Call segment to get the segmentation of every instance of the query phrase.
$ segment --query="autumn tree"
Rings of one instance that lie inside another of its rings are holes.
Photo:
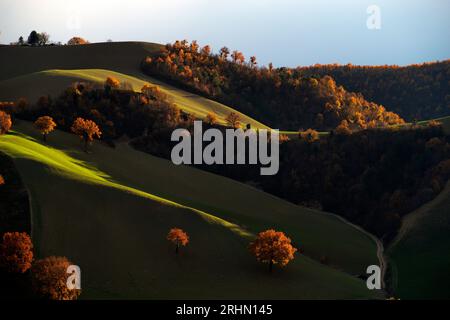
[[[319,134],[316,130],[310,129],[309,129],[305,131],[300,131],[299,136],[300,134],[300,138],[310,143],[319,140]]]
[[[42,116],[37,119],[34,124],[36,128],[43,136],[43,140],[47,142],[47,135],[52,132],[55,128],[56,124],[50,116]]]
[[[294,255],[297,249],[292,246],[291,241],[283,232],[278,232],[271,229],[259,233],[256,239],[250,245],[250,251],[255,255],[257,260],[261,262],[269,264],[269,271],[272,271],[273,264],[278,264],[281,266],[287,265],[290,261],[294,259]]]
[[[196,40],[193,40],[190,45],[190,51],[194,53],[197,53],[199,48],[199,46]]]
[[[167,99],[168,97],[158,86],[149,84],[143,84],[145,85],[141,88],[141,92],[147,96],[147,97],[158,100],[159,99]]]
[[[90,120],[88,120],[78,117],[74,122],[71,128],[71,131],[80,137],[84,142],[84,149],[86,153],[87,152],[87,148],[89,142],[90,144],[94,139],[95,137],[100,138],[102,133],[97,125],[94,121]]]
[[[66,43],[69,45],[82,45],[90,43],[86,40],[80,37],[73,37]]]
[[[31,272],[32,286],[37,295],[45,299],[58,300],[76,300],[82,291],[78,289],[69,289],[67,285],[67,281],[70,274],[67,273],[67,269],[72,263],[65,257],[58,257],[52,256],[37,261],[32,265]]]
[[[3,176],[1,174],[0,177],[0,186],[4,185],[5,184],[5,180]]]
[[[205,56],[209,56],[211,53],[211,47],[209,45],[205,45],[201,50],[201,54]]]
[[[222,60],[227,60],[228,57],[230,53],[230,50],[226,47],[222,47],[220,50],[219,55]]]
[[[169,232],[167,236],[167,240],[171,241],[176,247],[175,252],[178,254],[180,246],[185,246],[189,243],[189,238],[186,232],[185,233],[182,229],[176,228],[172,228]]]
[[[235,129],[240,127],[240,117],[237,113],[233,112],[230,112],[225,119],[227,123],[230,127],[235,128]]]
[[[15,108],[16,112],[21,113],[26,112],[29,106],[29,104],[26,98],[20,97],[15,103]]]
[[[336,127],[335,132],[338,134],[345,135],[349,135],[353,132],[352,131],[350,128],[349,124],[347,120],[342,120],[340,124]]]
[[[288,135],[284,134],[279,134],[279,140],[280,144],[286,142],[290,141],[290,139]]]
[[[206,123],[210,125],[213,125],[217,123],[218,118],[217,114],[213,112],[209,112],[206,117],[205,120]]]
[[[12,121],[10,115],[5,112],[0,110],[0,135],[5,134],[10,130],[12,125]]]
[[[233,61],[234,62],[239,64],[243,64],[245,62],[245,58],[242,52],[236,50],[232,52],[231,57]]]
[[[115,89],[120,87],[120,82],[117,78],[110,76],[108,76],[105,82],[105,88],[115,88]]]
[[[0,265],[4,268],[9,272],[16,273],[23,273],[27,271],[31,266],[33,259],[33,245],[31,239],[27,233],[23,232],[22,233],[16,232],[8,232],[3,235],[2,242],[0,246]]]

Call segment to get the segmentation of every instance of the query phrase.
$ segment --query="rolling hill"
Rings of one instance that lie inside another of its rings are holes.
[[[1,66],[0,83],[0,101],[14,101],[21,97],[27,98],[31,102],[35,102],[40,96],[49,94],[53,96],[57,96],[72,83],[78,81],[87,81],[103,83],[108,76],[113,76],[120,80],[130,83],[135,91],[139,91],[146,82],[159,86],[179,108],[204,119],[208,112],[215,112],[218,116],[219,123],[225,124],[225,117],[232,111],[239,114],[243,123],[249,123],[254,128],[268,128],[267,126],[229,107],[219,103],[182,90],[145,75],[140,70],[140,64],[145,56],[162,48],[162,46],[157,44],[137,42],[119,42],[117,43],[100,43],[77,46],[28,47],[0,47],[0,60],[11,62]]]
[[[268,128],[268,127],[238,111],[217,102],[186,92],[144,75],[139,78],[125,74],[109,70],[101,69],[91,69],[61,70],[56,69],[32,73],[6,80],[0,82],[0,98],[6,101],[14,101],[21,97],[26,97],[29,101],[34,102],[42,95],[50,95],[55,98],[59,95],[74,82],[84,81],[103,84],[108,76],[114,77],[123,82],[130,84],[133,88],[133,90],[139,92],[145,83],[149,83],[158,86],[162,91],[168,95],[170,101],[176,104],[180,109],[197,117],[203,119],[210,112],[216,113],[218,117],[218,123],[222,124],[226,124],[226,117],[231,111],[239,114],[242,122],[251,124],[253,128]]]
[[[433,200],[405,217],[398,235],[388,249],[392,288],[397,296],[403,299],[449,299],[448,284],[450,284],[450,276],[448,271],[450,267],[450,241],[448,234],[450,227],[450,218],[448,211],[450,204],[450,183],[447,183],[446,188]]]
[[[0,47],[0,55],[1,61],[7,61],[10,63],[2,64],[1,68],[0,81],[13,78],[19,76],[41,71],[55,69],[106,69],[127,74],[134,76],[140,74],[139,67],[142,60],[147,55],[159,50],[163,47],[159,44],[140,42],[114,42],[110,43],[96,43],[87,45],[73,46],[20,47],[16,46],[8,46]]]
[[[84,276],[84,298],[310,298],[372,298],[380,296],[366,289],[364,282],[350,275],[363,273],[367,265],[377,263],[376,245],[370,237],[334,216],[299,207],[237,182],[188,167],[176,166],[169,162],[134,150],[125,144],[120,144],[115,150],[96,143],[92,154],[82,153],[76,137],[59,131],[51,135],[49,145],[42,144],[30,124],[23,122],[16,126],[14,133],[0,137],[0,149],[13,158],[31,195],[33,207],[33,238],[38,248],[38,256],[65,255],[80,265]],[[252,234],[268,226],[284,230],[304,252],[282,272],[276,272],[269,279],[264,266],[257,265],[246,249]],[[192,243],[177,258],[165,238],[168,229],[175,226],[188,230]],[[326,267],[312,258],[326,255],[331,264]]]

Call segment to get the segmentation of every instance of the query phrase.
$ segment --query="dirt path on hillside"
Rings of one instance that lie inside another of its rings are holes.
[[[450,180],[444,189],[432,200],[426,203],[417,209],[410,213],[405,216],[402,220],[401,226],[398,233],[396,237],[392,242],[389,247],[391,248],[395,246],[398,242],[404,238],[407,234],[418,222],[418,221],[429,213],[431,208],[435,207],[437,205],[441,202],[449,198],[450,196]]]
[[[322,213],[325,214],[331,215],[335,217],[344,223],[358,230],[366,235],[370,238],[376,243],[377,247],[377,257],[379,261],[379,265],[381,272],[381,284],[383,291],[385,288],[385,275],[386,271],[387,263],[386,259],[384,255],[384,247],[382,242],[375,236],[362,228],[361,227],[350,222],[344,218],[335,214],[326,212]]]
[[[384,254],[384,247],[382,242],[375,236],[362,228],[361,227],[350,222],[344,218],[336,214],[322,211],[318,210],[314,210],[319,214],[323,214],[335,217],[342,222],[356,229],[366,235],[370,238],[376,243],[377,247],[377,257],[379,262],[379,266],[381,271],[381,280],[382,290],[386,289],[385,288],[385,276],[387,265],[387,260]],[[278,197],[269,193],[268,195],[275,198],[279,198]]]

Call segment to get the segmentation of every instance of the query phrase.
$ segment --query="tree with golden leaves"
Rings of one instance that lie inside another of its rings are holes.
[[[5,184],[5,180],[3,176],[1,174],[0,177],[0,186],[4,185]]]
[[[79,136],[84,142],[84,151],[87,152],[87,148],[89,143],[91,143],[94,139],[94,137],[100,138],[102,133],[97,125],[94,121],[90,120],[88,120],[78,117],[74,122],[71,128],[72,132]]]
[[[240,122],[240,117],[238,114],[234,112],[230,112],[225,119],[228,125],[231,127],[236,129],[240,127],[241,123]]]
[[[176,228],[172,228],[169,232],[167,236],[167,240],[171,241],[176,246],[175,249],[176,254],[178,254],[180,246],[185,246],[189,243],[189,238],[186,232],[185,233],[182,229]]]
[[[210,125],[213,125],[217,123],[218,119],[218,118],[217,114],[213,112],[209,112],[205,118],[205,122]]]
[[[350,126],[347,120],[343,119],[340,124],[336,127],[335,132],[338,134],[344,135],[348,135],[352,134],[352,129],[351,131]]]
[[[146,83],[146,85],[145,83],[141,89],[141,92],[147,96],[149,98],[159,100],[163,100],[168,98],[166,94],[161,90],[159,86],[153,85]]]
[[[227,47],[223,47],[220,49],[219,56],[221,59],[222,60],[227,60],[228,57],[230,53],[230,51]]]
[[[42,116],[37,119],[34,123],[35,126],[38,131],[42,134],[44,142],[45,141],[47,141],[47,135],[54,131],[55,127],[57,126],[52,117],[48,116]]]
[[[259,233],[256,239],[250,245],[250,251],[255,255],[257,260],[261,262],[269,264],[269,271],[272,271],[273,264],[278,264],[281,266],[287,265],[290,261],[294,259],[294,255],[297,250],[296,248],[292,246],[291,241],[283,232],[278,232],[274,230],[270,229]]]
[[[12,121],[10,115],[3,111],[0,111],[0,135],[5,134],[10,130],[12,125]]]
[[[231,57],[234,63],[243,64],[245,62],[245,58],[242,52],[236,50],[232,52]]]
[[[115,88],[115,89],[120,87],[120,82],[117,78],[110,76],[108,76],[105,82],[105,88]]]
[[[300,138],[310,143],[319,140],[319,134],[316,130],[312,129],[308,129],[308,130],[299,132]]]
[[[279,142],[280,144],[285,142],[290,141],[290,139],[288,135],[284,134],[279,134]]]
[[[0,263],[1,267],[5,268],[8,272],[15,273],[23,273],[27,271],[31,267],[33,259],[33,245],[31,239],[27,233],[23,232],[22,233],[16,232],[8,232],[3,235],[2,242],[0,246]]]
[[[31,268],[31,276],[33,289],[38,296],[46,299],[55,300],[76,300],[82,291],[78,289],[69,289],[67,285],[67,281],[70,274],[67,273],[67,269],[72,263],[65,257],[58,257],[52,256],[36,261]]]
[[[88,41],[83,38],[79,37],[73,37],[66,43],[69,45],[84,45],[89,43]]]

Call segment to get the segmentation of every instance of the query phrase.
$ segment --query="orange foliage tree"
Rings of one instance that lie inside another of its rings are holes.
[[[185,233],[182,229],[176,228],[172,228],[169,232],[167,236],[167,239],[173,243],[174,243],[176,247],[175,251],[178,255],[180,245],[181,246],[185,246],[189,243],[189,238],[186,232]]]
[[[31,269],[32,286],[37,295],[43,298],[54,300],[76,300],[82,291],[78,289],[69,289],[67,286],[67,280],[70,275],[67,272],[68,267],[73,264],[65,257],[58,257],[52,256],[36,261],[33,265]]]
[[[216,124],[218,119],[217,114],[216,114],[213,112],[209,112],[206,117],[205,120],[205,122],[211,125]]]
[[[294,255],[297,250],[296,248],[292,246],[291,241],[283,232],[278,232],[274,230],[270,229],[259,233],[256,239],[250,245],[250,251],[255,255],[257,260],[261,262],[269,264],[269,271],[272,271],[273,264],[279,264],[280,266],[284,266],[288,264],[290,260],[294,260]]]
[[[159,87],[155,85],[145,84],[144,85],[141,89],[141,92],[147,96],[147,97],[155,100],[162,99],[167,99],[168,97]]]
[[[0,111],[0,135],[2,134],[6,134],[10,129],[12,125],[12,121],[10,115],[3,111]]]
[[[81,45],[88,44],[89,42],[83,38],[79,37],[73,37],[66,43],[69,45]]]
[[[226,120],[227,124],[231,127],[236,129],[240,127],[240,118],[238,114],[234,112],[230,112],[230,114],[228,114],[225,120]]]
[[[55,128],[56,127],[56,123],[54,122],[52,117],[48,116],[42,116],[37,119],[34,124],[37,130],[41,131],[40,132],[43,136],[44,141],[47,141],[47,135],[52,132]]]
[[[0,177],[0,186],[4,185],[5,184],[5,180],[3,176],[1,174]]]
[[[233,62],[240,64],[243,64],[245,62],[245,58],[242,52],[236,50],[234,51],[233,51],[231,55]]]
[[[87,152],[87,148],[89,142],[90,144],[94,139],[94,137],[100,138],[102,133],[97,125],[94,121],[88,120],[78,117],[74,122],[71,128],[72,132],[79,136],[84,142],[84,149],[86,153]]]
[[[114,88],[119,88],[120,86],[120,82],[117,78],[110,76],[108,76],[105,82],[105,87]]]
[[[306,141],[311,143],[312,142],[319,140],[319,133],[315,130],[311,129],[307,129],[309,130],[299,132],[300,138]]]
[[[3,240],[0,246],[0,265],[4,268],[9,272],[16,273],[23,273],[27,271],[31,266],[33,259],[33,245],[31,239],[27,233],[23,232],[22,233],[16,232],[8,232],[3,235]]]
[[[335,132],[338,134],[344,135],[348,135],[352,133],[352,131],[349,126],[349,124],[347,120],[342,120],[340,124],[336,127]]]

